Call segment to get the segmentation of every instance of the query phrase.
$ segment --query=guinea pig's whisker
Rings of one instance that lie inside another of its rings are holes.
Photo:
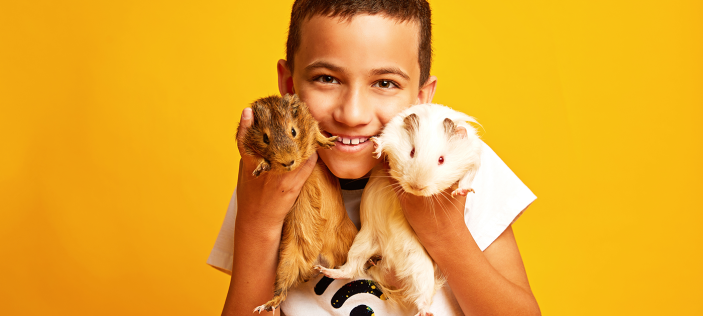
[[[451,204],[454,205],[454,209],[462,214],[463,214],[464,206],[465,205],[461,205],[458,207],[453,203]],[[446,198],[449,200],[453,200],[453,197],[450,196],[450,194],[445,192],[444,195],[448,197]]]
[[[399,183],[396,183],[392,184],[393,188],[399,190],[399,192],[405,192],[405,190],[404,190],[402,185]]]
[[[443,214],[446,216],[447,216],[447,212],[445,204],[441,201],[439,196],[433,195],[433,200],[435,200],[437,205],[439,206],[439,210],[441,211],[441,214],[439,214],[438,215],[437,209],[434,210],[435,214],[434,213],[435,221],[437,221],[437,216],[441,216],[442,213]]]
[[[399,193],[400,191],[398,190],[403,188],[398,184],[397,183],[395,184],[392,183],[387,185],[383,188],[384,190],[389,188],[395,192],[395,193]]]
[[[396,188],[394,187],[398,187],[402,186],[398,183],[391,183],[387,184],[384,188],[392,187]]]
[[[266,180],[265,185],[267,185],[271,183],[271,182],[276,183],[280,183],[280,180],[283,175],[284,174],[278,173],[272,173]]]
[[[446,192],[445,193],[444,191],[440,192],[441,196],[451,205],[452,203],[453,205],[452,200]]]
[[[399,186],[398,186],[395,184],[390,183],[384,187],[384,190],[389,188],[396,194],[397,194],[401,191],[399,191]]]
[[[398,192],[398,196],[399,200],[403,201],[403,200],[407,199],[406,194],[408,193],[403,190],[402,191],[402,187],[397,189],[400,190],[396,192]]]
[[[433,202],[437,202],[436,203],[443,212],[446,212],[443,204],[436,195],[432,195],[434,196],[431,196]],[[435,222],[436,220],[437,212],[436,208],[433,208],[433,214],[435,218]]]
[[[452,203],[450,198],[448,197],[446,192],[442,191],[441,191],[439,195],[445,199],[445,200],[451,204]]]
[[[435,225],[438,225],[437,216],[436,218],[436,213],[434,205],[434,200],[433,196],[429,196],[431,197],[424,199],[428,201],[429,201],[431,212],[432,210],[432,215],[435,222]]]
[[[445,213],[448,219],[452,219],[449,216],[451,211],[462,211],[458,209],[457,209],[455,205],[449,197],[446,192],[442,192],[442,196],[449,204],[448,208],[451,208],[449,209],[445,209],[444,213]]]

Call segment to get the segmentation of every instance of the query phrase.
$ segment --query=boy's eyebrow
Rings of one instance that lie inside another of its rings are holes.
[[[325,61],[316,61],[305,67],[305,71],[310,71],[319,68],[325,68],[335,72],[346,72],[346,69],[343,67],[337,66]]]
[[[335,72],[339,72],[343,73],[346,72],[346,68],[332,64],[328,62],[322,61],[316,61],[305,67],[305,71],[307,72],[315,69],[322,68],[328,69]],[[409,75],[397,67],[385,67],[381,68],[372,69],[370,73],[373,76],[388,74],[395,74],[400,76],[407,80],[411,80],[410,79]]]
[[[371,75],[375,76],[379,75],[390,74],[395,74],[400,76],[407,80],[411,80],[410,79],[409,75],[408,75],[399,68],[395,67],[383,67],[385,68],[380,68],[374,69],[371,71]]]

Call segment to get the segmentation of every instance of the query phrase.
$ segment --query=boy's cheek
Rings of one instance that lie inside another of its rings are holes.
[[[335,96],[333,91],[317,91],[309,88],[304,84],[302,84],[300,89],[296,90],[296,92],[301,100],[306,103],[312,115],[318,122],[322,123],[330,119],[334,104],[334,100]]]
[[[387,102],[379,101],[378,104],[384,105],[376,108],[376,114],[380,122],[384,126],[394,117],[399,113],[416,103],[409,98],[405,98],[400,100],[392,100],[395,102]]]

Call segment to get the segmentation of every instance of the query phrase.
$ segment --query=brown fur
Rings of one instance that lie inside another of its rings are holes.
[[[446,138],[451,138],[456,132],[457,126],[451,119],[447,118],[445,120],[444,118],[443,124],[445,132],[445,135],[448,137]]]
[[[318,263],[331,267],[339,266],[345,263],[348,251],[357,232],[356,228],[346,214],[338,180],[333,176],[322,162],[318,161],[310,176],[304,185],[296,201],[286,217],[283,226],[273,299],[259,307],[268,311],[277,308],[286,297],[289,289],[312,278],[319,273],[312,267]],[[280,173],[294,170],[308,159],[318,147],[329,148],[334,145],[336,137],[326,138],[320,131],[317,123],[309,112],[307,106],[295,95],[286,97],[271,96],[260,99],[253,103],[254,123],[248,130],[242,141],[247,154],[259,157],[259,164],[253,175],[258,176],[262,172],[268,171]],[[292,128],[297,132],[293,137]],[[268,138],[268,145],[263,141]]]
[[[419,128],[419,119],[417,115],[413,113],[405,117],[403,121],[404,121],[404,129],[409,132],[410,141],[414,143],[415,136]]]

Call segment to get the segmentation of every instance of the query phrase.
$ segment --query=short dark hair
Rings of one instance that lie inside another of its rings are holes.
[[[286,58],[292,74],[293,68],[293,59],[301,40],[301,25],[306,19],[316,15],[320,15],[345,19],[350,19],[359,14],[382,14],[400,21],[415,21],[419,23],[420,29],[419,36],[418,59],[420,70],[420,88],[429,78],[432,57],[431,34],[431,12],[429,4],[426,0],[296,0],[293,5],[286,47]]]

